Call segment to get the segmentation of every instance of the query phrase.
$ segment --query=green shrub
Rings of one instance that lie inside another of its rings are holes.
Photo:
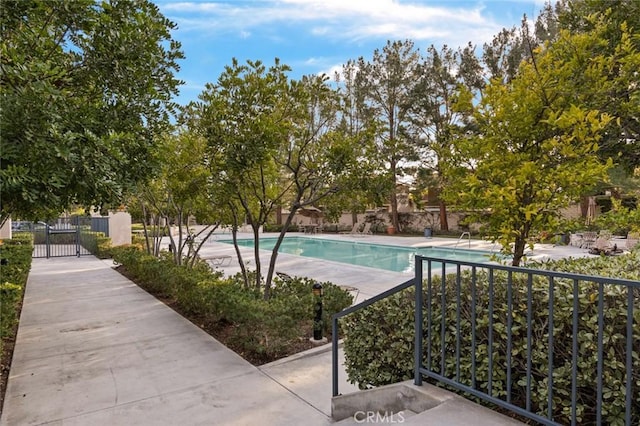
[[[364,388],[406,380],[413,376],[413,289],[408,289],[344,319],[344,349],[349,380]],[[604,389],[603,414],[605,424],[619,424],[624,418],[627,290],[607,284],[604,288],[604,356],[602,380]],[[556,279],[554,288],[553,369],[554,421],[569,423],[571,387],[573,288],[573,280]],[[581,282],[579,291],[578,376],[578,424],[593,423],[596,401],[598,285]],[[425,348],[429,341],[432,349],[431,370],[449,377],[455,378],[457,294],[455,276],[447,276],[444,287],[445,308],[443,313],[441,302],[442,290],[440,279],[433,281],[431,310],[432,322],[429,340],[427,329],[428,311],[425,305]],[[532,294],[532,410],[546,416],[548,371],[547,365],[549,282],[546,278],[533,279]],[[513,403],[524,407],[526,393],[527,295],[526,274],[513,274],[512,303],[512,388],[510,397]],[[507,318],[507,274],[495,271],[493,295],[493,366],[492,391],[494,396],[506,398]],[[603,259],[595,258],[551,262],[544,265],[548,269],[582,272],[640,280],[640,252],[629,255]],[[478,273],[476,284],[476,387],[486,392],[488,385],[489,288],[486,273]],[[467,271],[461,278],[460,335],[460,381],[471,386],[471,277]],[[633,338],[633,380],[635,384],[632,423],[636,424],[640,417],[640,293],[636,291],[634,299]],[[445,340],[441,341],[441,327],[443,314],[445,318]],[[440,354],[444,343],[445,349],[444,371]]]
[[[4,240],[0,246],[0,257],[6,260],[6,264],[0,266],[0,276],[3,282],[9,282],[24,286],[26,282],[31,265],[33,246],[31,234],[20,234],[9,240]]]
[[[154,225],[147,225],[146,229],[149,236],[150,237],[156,236],[160,236],[165,237],[169,235],[169,231],[168,227],[157,227]],[[135,223],[137,224],[132,224],[131,229],[132,229],[132,233],[136,233],[144,230],[144,226],[140,223]]]
[[[4,345],[4,340],[13,337],[15,331],[15,327],[19,320],[19,309],[31,265],[33,245],[31,234],[16,234],[13,239],[7,240],[3,240],[0,244],[0,257],[4,260],[0,267],[0,276],[3,280],[0,284],[0,353],[2,353]]]
[[[0,305],[3,309],[0,309],[0,339],[3,340],[12,336],[14,327],[18,322],[18,312],[19,304],[22,299],[23,286],[6,282],[1,284],[0,285]],[[0,352],[3,345],[0,343]]]
[[[196,316],[198,320],[211,324],[231,324],[229,342],[233,348],[249,358],[265,360],[274,359],[286,354],[302,339],[308,339],[313,319],[314,300],[311,290],[314,280],[296,277],[286,282],[276,278],[270,300],[264,300],[262,292],[254,288],[246,289],[239,274],[229,278],[223,278],[221,272],[212,272],[206,263],[198,263],[192,268],[175,265],[167,253],[158,259],[133,246],[117,247],[112,250],[114,261],[125,266],[128,275],[151,293],[174,299],[179,310],[189,316]],[[325,330],[329,330],[330,316],[353,303],[349,293],[330,283],[323,283],[324,291]]]
[[[268,224],[268,223],[263,225],[263,232],[281,232],[283,225],[272,224]],[[287,230],[287,232],[299,232],[299,228],[298,225],[294,224],[290,224]]]
[[[80,234],[80,244],[92,254],[101,259],[105,259],[111,257],[110,251],[111,249],[111,239],[102,232],[82,231]]]

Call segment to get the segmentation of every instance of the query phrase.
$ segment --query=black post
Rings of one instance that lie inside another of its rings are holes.
[[[314,310],[315,312],[313,332],[313,339],[317,341],[323,338],[322,334],[323,329],[322,318],[322,314],[323,308],[322,303],[323,289],[321,284],[315,283],[312,288],[313,293],[315,300]]]

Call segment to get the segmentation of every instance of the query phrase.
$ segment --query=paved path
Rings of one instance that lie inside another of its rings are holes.
[[[115,271],[108,262],[90,257],[35,259],[29,278],[6,396],[0,424],[4,426],[17,425],[223,425],[274,425],[329,425],[330,391],[329,380],[317,383],[312,375],[305,380],[299,373],[284,374],[274,365],[265,369],[286,383],[317,396],[324,406],[318,408],[249,363]]]

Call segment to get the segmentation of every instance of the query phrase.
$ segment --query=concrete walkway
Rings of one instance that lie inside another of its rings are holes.
[[[304,356],[292,361],[288,372],[280,371],[278,365],[266,366],[267,374],[252,365],[112,269],[111,263],[90,256],[79,258],[34,259],[27,288],[1,421],[2,426],[25,425],[255,425],[322,425],[331,423],[329,416],[331,392],[328,379],[317,381],[313,371],[301,376],[301,370],[291,371],[291,364],[304,368]],[[297,387],[307,395],[309,402],[270,376]]]

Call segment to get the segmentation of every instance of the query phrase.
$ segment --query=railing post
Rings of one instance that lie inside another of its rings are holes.
[[[79,257],[81,256],[81,252],[80,247],[81,246],[80,241],[81,236],[80,231],[79,219],[77,217],[76,220],[76,231],[75,235],[76,249],[76,256]]]
[[[46,257],[47,259],[50,258],[50,228],[48,224],[46,224],[45,227],[45,243]]]
[[[338,319],[335,315],[332,318],[332,396],[335,397],[339,395],[338,374]]]
[[[421,256],[415,256],[415,309],[414,314],[415,320],[415,324],[414,328],[415,332],[414,355],[414,383],[417,387],[422,385],[422,376],[420,372],[422,366],[423,338],[423,314],[422,310],[423,304],[423,292],[422,285],[423,281],[422,260]]]

